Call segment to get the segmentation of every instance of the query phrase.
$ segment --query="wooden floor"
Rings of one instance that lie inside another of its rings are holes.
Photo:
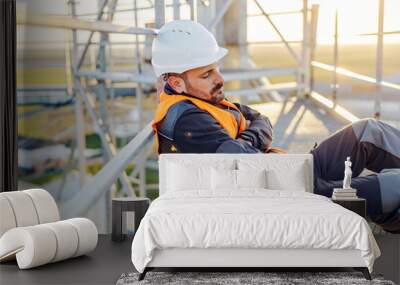
[[[133,272],[135,271],[131,261],[131,239],[128,239],[123,242],[112,242],[110,236],[100,235],[97,247],[94,251],[87,255],[27,270],[19,270],[15,261],[0,264],[0,285],[43,284],[115,284],[122,273]],[[400,280],[400,235],[388,235],[375,236],[383,255],[376,262],[374,268],[374,273],[383,274],[385,278],[399,284]],[[346,271],[346,269],[339,268],[326,269],[329,271]],[[312,272],[317,271],[316,269],[311,268],[304,270]],[[290,271],[294,269],[288,269],[285,271]]]
[[[135,271],[130,258],[131,246],[131,239],[118,243],[111,241],[111,236],[101,235],[100,234],[98,244],[95,250],[87,255],[50,264],[27,270],[19,270],[15,261],[0,264],[0,285],[45,284],[115,284],[122,273]]]
[[[274,128],[273,146],[277,146],[281,147],[290,153],[308,153],[313,147],[315,142],[319,143],[331,134],[345,125],[324,110],[319,108],[310,101],[306,99],[302,100],[297,100],[293,98],[281,103],[275,102],[271,102],[251,105],[251,107],[269,118]]]

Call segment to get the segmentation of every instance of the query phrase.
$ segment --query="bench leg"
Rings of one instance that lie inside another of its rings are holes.
[[[146,267],[143,272],[139,274],[138,281],[142,281],[145,277],[146,273],[148,272],[148,268]]]
[[[372,280],[371,276],[367,267],[357,267],[353,269],[356,269],[354,270],[360,271],[362,272],[366,280]]]

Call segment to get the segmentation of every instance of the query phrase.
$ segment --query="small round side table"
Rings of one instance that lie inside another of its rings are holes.
[[[139,226],[140,222],[144,216],[150,204],[150,199],[148,198],[124,197],[119,198],[112,198],[112,241],[121,241],[125,240],[126,236],[126,212],[134,212],[134,229],[135,234]]]

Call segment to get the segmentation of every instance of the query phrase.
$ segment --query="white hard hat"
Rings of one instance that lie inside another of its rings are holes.
[[[162,26],[154,40],[152,46],[152,65],[157,77],[166,73],[182,73],[188,70],[208,65],[217,62],[227,54],[227,49],[219,47],[213,35],[205,27],[198,23],[188,20],[176,20],[168,23]]]

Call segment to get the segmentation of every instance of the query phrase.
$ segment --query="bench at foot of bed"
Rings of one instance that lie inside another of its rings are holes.
[[[367,267],[353,267],[354,270],[362,272],[362,273],[366,280],[372,280],[371,276]],[[150,267],[146,267],[143,272],[139,274],[138,281],[142,281],[145,277],[147,272],[151,271],[152,270],[156,268]],[[246,270],[243,270],[241,267],[240,269],[238,268],[237,270],[233,270],[233,272],[246,272]],[[205,270],[211,272],[214,270],[211,268],[202,268],[202,270]],[[232,269],[231,267],[229,272],[232,272],[233,267]],[[186,267],[185,269],[187,269]]]
[[[354,267],[354,270],[359,271],[361,271],[363,274],[365,278],[365,279],[370,280],[372,280],[371,276],[367,267]]]

